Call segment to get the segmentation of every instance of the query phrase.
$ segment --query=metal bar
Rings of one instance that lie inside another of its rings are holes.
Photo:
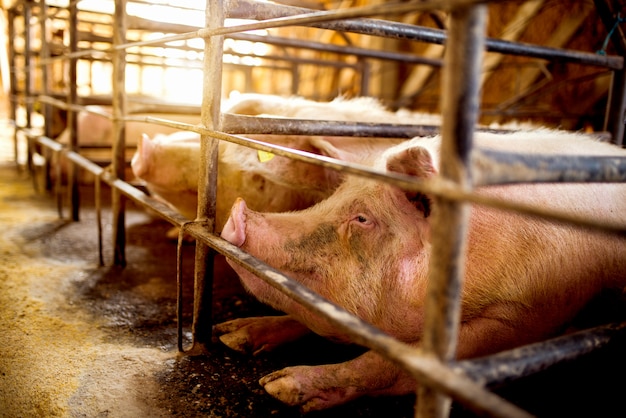
[[[460,371],[471,378],[487,387],[499,387],[520,378],[544,371],[551,366],[574,360],[603,348],[618,339],[626,337],[626,323],[621,323],[602,326],[551,339],[546,341],[521,347],[511,350],[505,351],[489,356],[456,362],[452,369]]]
[[[613,135],[612,142],[618,145],[624,145],[626,102],[626,70],[614,70],[608,100],[608,109],[606,114],[605,125],[604,129],[611,131]]]
[[[125,180],[125,141],[126,131],[124,118],[126,110],[125,75],[125,50],[121,49],[115,51],[113,58],[112,84],[113,90],[113,133],[112,170],[115,177],[121,180]],[[125,197],[114,188],[112,195],[113,233],[114,257],[114,266],[126,266],[125,246],[126,242],[125,223]],[[124,43],[126,39],[126,0],[115,0],[114,25],[113,32],[114,44],[118,45]]]
[[[445,64],[442,80],[442,108],[443,114],[440,176],[457,184],[463,189],[471,188],[470,169],[470,151],[479,108],[478,93],[485,34],[486,5],[452,9],[450,16],[449,42],[444,59]],[[421,346],[427,355],[432,355],[444,363],[452,361],[456,353],[461,306],[461,291],[464,274],[465,239],[469,215],[468,206],[462,202],[437,198],[437,212],[433,214],[428,284],[424,308],[424,329]],[[450,399],[430,387],[419,386],[416,417],[444,417],[449,415]]]
[[[13,7],[8,10],[8,34],[9,38],[8,49],[9,73],[10,83],[10,96],[9,100],[10,108],[10,118],[14,123],[13,136],[14,158],[15,163],[19,168],[19,152],[17,130],[17,108],[18,102],[17,98],[18,90],[16,72],[16,60],[15,43],[16,37],[15,20],[17,17],[17,13]]]
[[[477,149],[472,151],[472,165],[474,186],[531,182],[535,183],[544,182],[626,182],[626,157],[609,157],[587,156],[519,154]]]
[[[610,130],[613,134],[613,142],[618,145],[624,145],[624,139],[625,129],[624,125],[626,116],[626,71],[622,70],[614,70],[609,93],[609,97],[607,101],[607,107],[604,130]],[[611,10],[611,8],[607,0],[594,0],[597,12],[601,19],[608,33],[612,33],[611,39],[619,55],[626,56],[626,41],[623,31],[619,25],[615,26],[617,17]]]
[[[40,48],[40,62],[48,58],[50,54],[48,43],[46,39],[47,27],[47,12],[48,8],[46,2],[42,0],[39,3],[39,21],[42,40]],[[42,112],[44,119],[44,129],[43,134],[47,137],[51,137],[51,128],[50,124],[52,117],[51,109],[48,104],[42,103]],[[41,65],[42,89],[44,95],[48,95],[49,91],[49,76],[48,65]],[[50,190],[52,183],[50,172],[49,158],[45,157],[44,174],[45,190]]]
[[[195,354],[202,354],[206,353],[211,342],[212,330],[212,289],[215,252],[204,243],[199,240],[196,244],[194,283],[194,311],[192,327],[193,344],[190,353]],[[208,128],[219,129],[220,98],[221,99],[223,41],[223,36],[215,36],[205,40],[204,61],[204,73],[201,120],[202,125]],[[197,221],[206,222],[208,231],[214,231],[216,211],[215,203],[217,198],[217,174],[219,147],[219,141],[203,134],[201,140],[198,194]],[[219,27],[224,26],[223,5],[221,0],[207,0],[205,15],[206,25],[210,27]]]
[[[436,134],[440,131],[439,126],[417,125],[399,125],[353,122],[275,118],[238,115],[223,113],[221,119],[223,132],[232,133],[288,135],[312,135],[374,137],[405,138],[411,138],[417,136],[428,136]]]
[[[232,34],[227,37],[236,40],[245,40],[253,42],[261,42],[279,46],[306,49],[318,51],[329,52],[344,55],[354,55],[360,57],[394,61],[398,61],[415,64],[423,64],[438,67],[442,66],[442,60],[425,58],[414,54],[402,53],[374,50],[344,45],[325,44],[318,42],[286,38],[268,35],[263,36],[246,33]]]
[[[69,166],[68,173],[69,191],[71,206],[71,218],[74,222],[79,220],[79,206],[80,202],[78,182],[78,174],[73,166]],[[68,7],[69,13],[69,19],[68,23],[69,31],[69,47],[70,51],[76,51],[78,42],[77,37],[78,15],[77,7],[75,2],[70,2]],[[77,95],[77,58],[70,58],[69,63],[68,74],[69,80],[67,101],[69,106],[73,105],[76,101]],[[70,107],[67,114],[67,121],[70,132],[70,149],[77,153],[79,149],[77,134],[78,130],[78,114]]]
[[[26,99],[30,98],[32,85],[31,62],[32,58],[31,49],[31,30],[30,23],[32,15],[32,0],[26,0],[23,4],[24,32],[24,95]],[[32,160],[33,158],[33,148],[32,137],[27,134],[27,166],[28,170],[32,175],[34,168]],[[25,100],[26,114],[25,129],[30,130],[32,126],[32,118],[33,106],[31,101]]]

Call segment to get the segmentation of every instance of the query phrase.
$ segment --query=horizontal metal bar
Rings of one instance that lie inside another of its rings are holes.
[[[64,150],[65,149],[64,145],[56,141],[46,137],[40,136],[42,137],[37,138],[37,142],[55,152],[60,152]]]
[[[383,51],[356,47],[345,45],[340,45],[324,43],[279,37],[268,35],[264,36],[246,33],[232,34],[226,37],[237,40],[244,40],[254,42],[260,42],[278,46],[308,49],[325,52],[331,52],[343,55],[353,55],[366,58],[370,58],[394,61],[401,61],[406,63],[419,64],[424,64],[437,67],[442,66],[443,61],[440,59],[432,59],[426,58],[413,54]]]
[[[232,133],[259,134],[292,135],[347,136],[367,137],[410,138],[417,136],[430,136],[439,132],[439,126],[415,125],[400,125],[352,122],[317,120],[295,119],[260,117],[223,113],[221,117],[221,124],[223,132]]]
[[[626,157],[583,156],[575,155],[546,155],[511,153],[474,148],[472,154],[473,183],[475,186],[529,182],[626,182]]]
[[[103,168],[76,152],[70,150],[65,146],[51,139],[44,137],[39,137],[37,140],[40,144],[58,152],[64,152],[65,157],[72,162],[93,174],[99,177],[109,185],[118,189],[128,197],[132,199],[137,203],[143,206],[151,209],[158,213],[167,221],[176,226],[180,226],[184,223],[189,222],[188,219],[162,202],[147,195],[127,182],[114,178],[112,174],[107,168]]]
[[[617,324],[611,324],[577,332],[538,343],[525,346],[480,358],[458,361],[452,369],[460,371],[477,381],[489,387],[498,387],[513,381],[545,370],[554,365],[573,360],[607,346],[619,338],[624,338],[626,334],[626,322]]]

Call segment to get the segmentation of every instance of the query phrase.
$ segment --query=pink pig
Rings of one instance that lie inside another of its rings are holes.
[[[310,208],[297,212],[268,214],[249,210],[244,200],[237,200],[222,233],[222,237],[310,288],[317,293],[402,341],[419,346],[423,324],[423,306],[430,254],[431,214],[438,210],[429,196],[406,192],[394,186],[350,175],[332,196]],[[626,284],[626,239],[486,207],[472,206],[466,253],[461,325],[457,353],[458,358],[468,358],[492,353],[545,339],[562,331],[581,308],[604,288],[622,290]],[[288,367],[263,377],[260,382],[271,395],[290,405],[299,405],[304,412],[331,407],[364,395],[390,395],[414,392],[416,384],[412,377],[375,352],[369,351],[354,359],[340,364]],[[239,319],[216,326],[222,342],[237,350],[258,353],[299,337],[309,331],[340,341],[347,340],[342,332],[235,263],[231,262],[246,288],[260,300],[289,315],[281,317]],[[484,187],[478,190],[485,195],[575,212],[579,215],[623,223],[626,206],[626,186],[622,184],[526,184]],[[477,133],[475,143],[482,148],[533,153],[626,156],[626,150],[577,135],[545,130],[509,134]],[[427,179],[437,175],[440,138],[417,138],[387,150],[376,163],[377,168]]]

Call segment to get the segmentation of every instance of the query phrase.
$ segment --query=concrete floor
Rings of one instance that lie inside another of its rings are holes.
[[[48,193],[35,191],[31,177],[12,162],[0,163],[0,372],[0,417],[200,417],[298,417],[301,413],[274,400],[257,383],[260,376],[289,365],[338,361],[354,356],[361,349],[332,344],[320,338],[312,337],[269,354],[253,358],[231,352],[216,341],[208,356],[192,357],[179,355],[176,350],[175,275],[175,244],[164,238],[169,225],[129,204],[127,218],[127,268],[111,267],[111,219],[109,211],[104,212],[104,244],[105,266],[98,266],[97,237],[92,188],[81,189],[82,206],[80,222],[70,222],[58,216],[54,198]],[[621,398],[626,393],[624,344],[613,348],[516,383],[499,392],[540,416],[626,416],[626,409]],[[220,269],[214,284],[214,314],[216,322],[238,317],[273,313],[243,292],[236,278],[225,269]],[[414,395],[392,398],[364,399],[327,411],[309,414],[308,417],[413,417]],[[185,325],[189,330],[193,268],[193,245],[184,247]],[[452,416],[472,416],[455,404]],[[616,311],[608,310],[611,321]],[[6,141],[0,147],[6,151]]]

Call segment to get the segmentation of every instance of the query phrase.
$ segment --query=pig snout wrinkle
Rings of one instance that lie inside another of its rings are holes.
[[[237,246],[241,247],[245,241],[246,237],[245,228],[246,230],[246,224],[245,213],[246,205],[244,199],[238,198],[235,202],[231,210],[231,214],[224,227],[221,235],[224,239]]]

